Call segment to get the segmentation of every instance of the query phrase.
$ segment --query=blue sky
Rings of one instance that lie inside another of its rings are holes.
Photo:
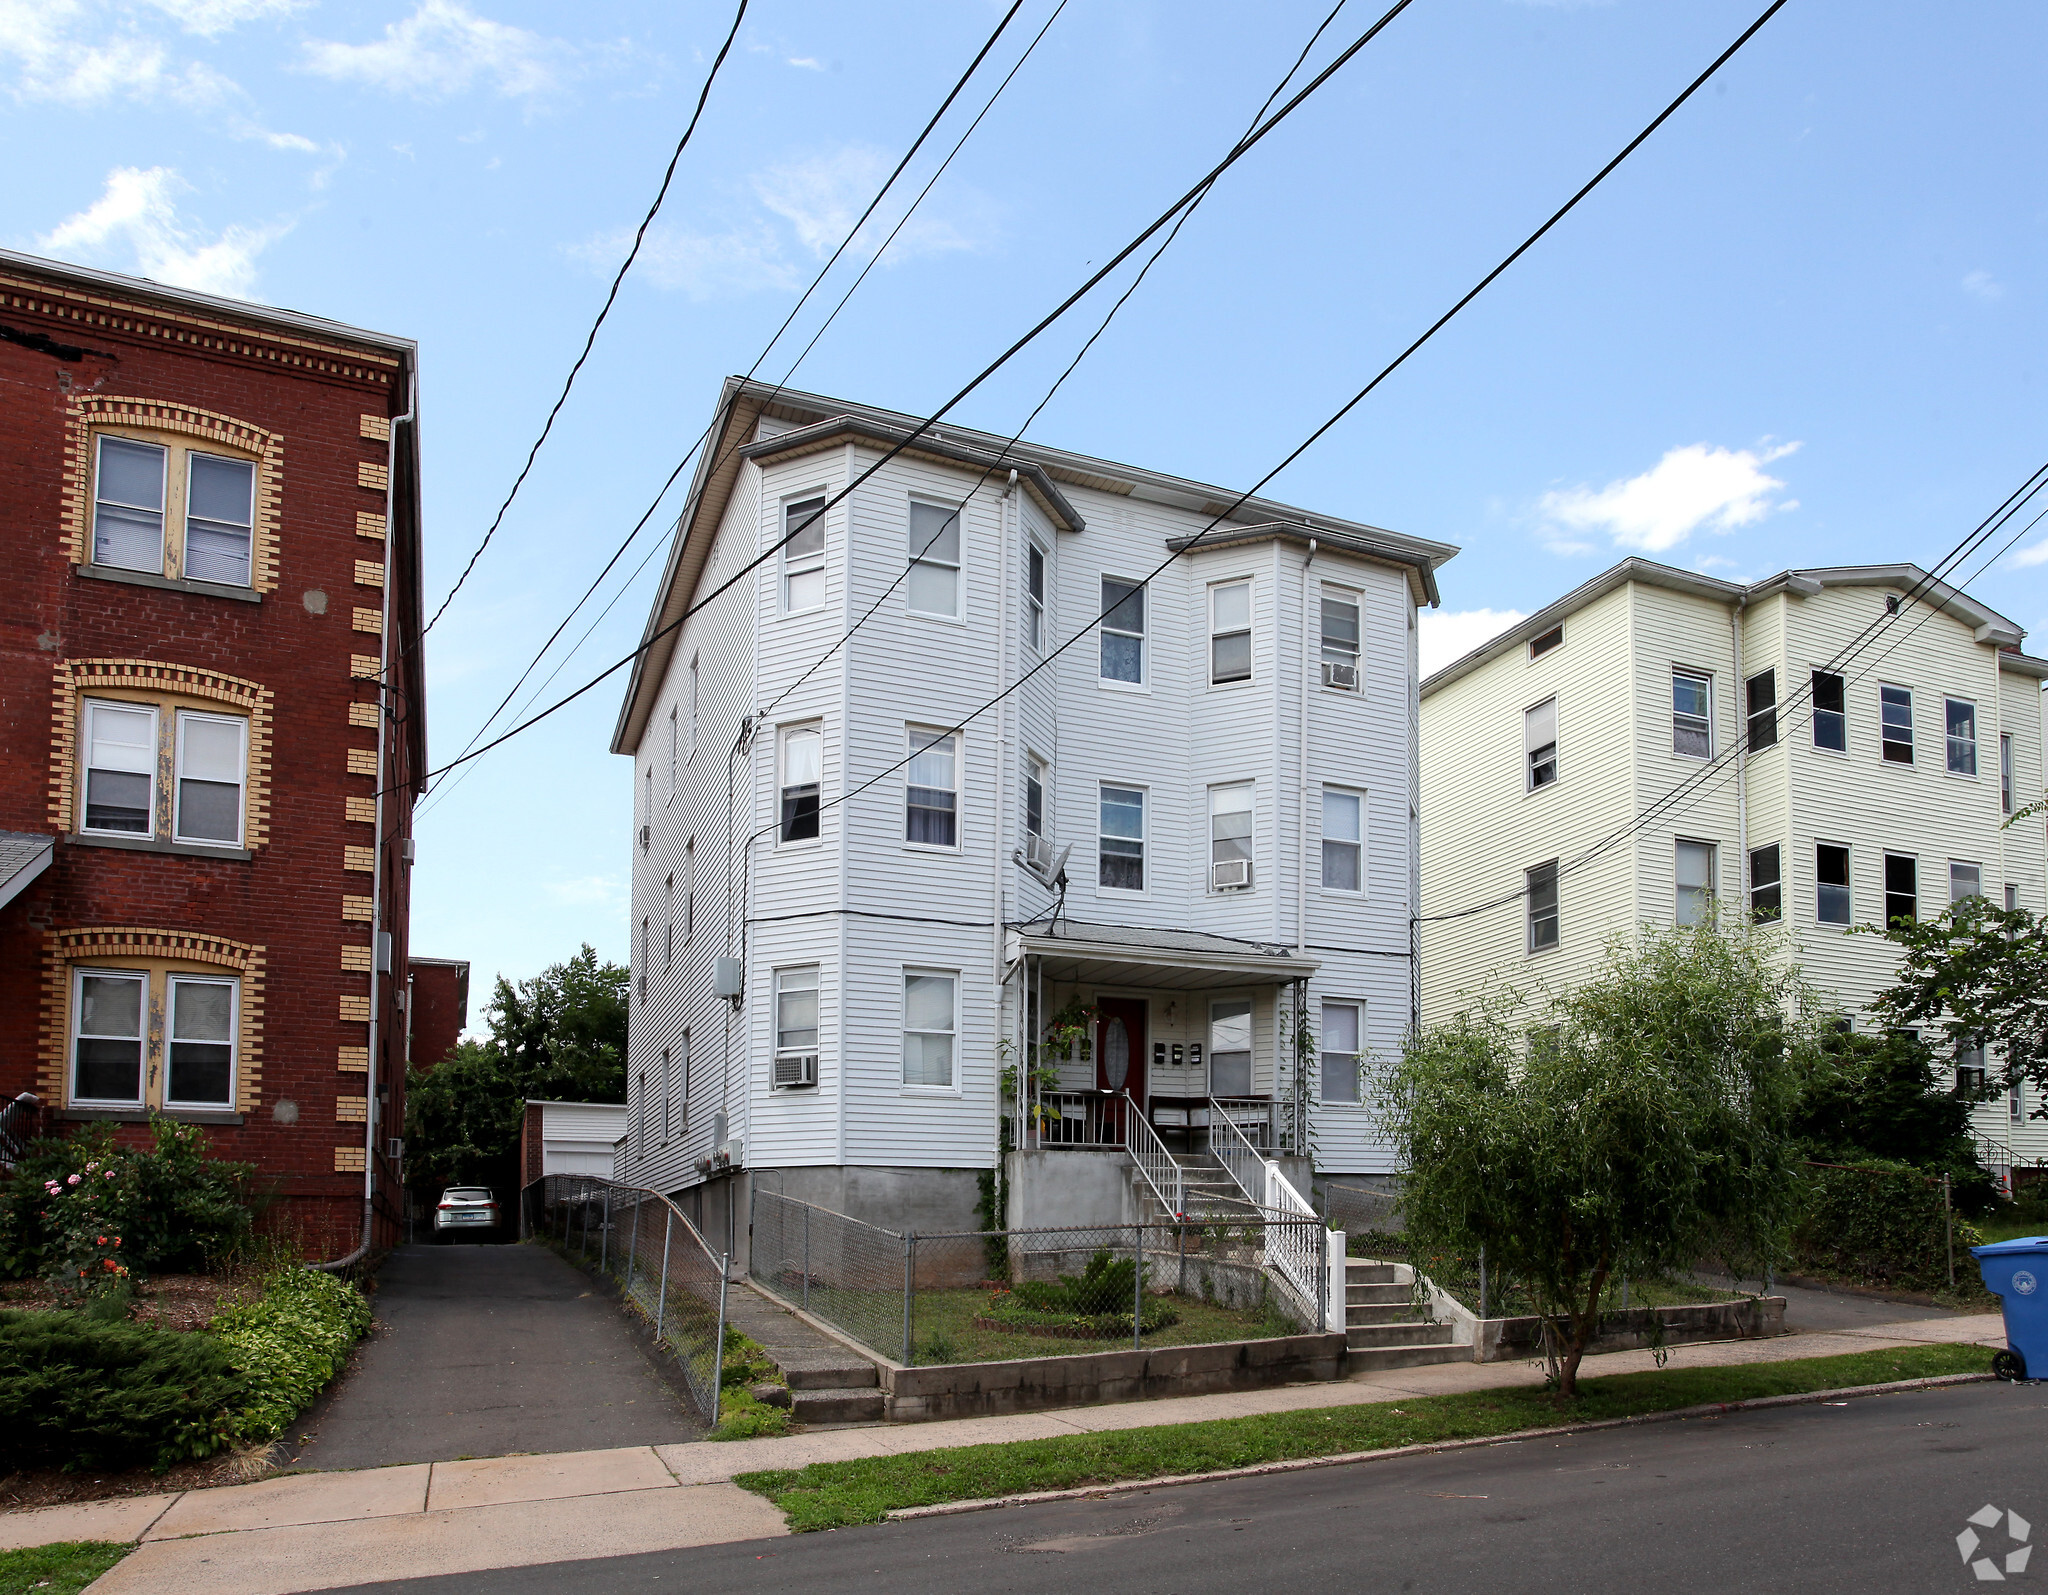
[[[1742,578],[1792,565],[1934,558],[2042,459],[2046,120],[2036,80],[2048,15],[2034,0],[1944,6],[1794,0],[1731,66],[1565,224],[1269,491],[1303,505],[1459,544],[1426,645],[1444,659],[1630,551]],[[429,590],[445,592],[516,472],[665,163],[732,12],[723,4],[545,6],[508,0],[0,0],[1,197],[8,245],[409,334],[422,342]],[[1231,485],[1256,478],[1588,176],[1750,21],[1762,0],[1418,1],[1219,188],[1032,431],[1043,441]],[[1001,13],[989,0],[863,6],[757,0],[641,260],[519,504],[430,643],[430,732],[438,758],[458,751],[697,436],[723,375],[745,369]],[[793,381],[913,412],[933,408],[1217,159],[1292,60],[1330,0],[1238,6],[1074,0]],[[523,976],[588,941],[626,957],[630,766],[605,752],[620,694],[609,685],[431,795],[422,815],[415,950]],[[1093,324],[1077,314],[956,412],[964,424],[1014,430]],[[1971,589],[2027,627],[2048,631],[2048,546],[2037,532]],[[632,648],[661,559],[657,552],[539,702]],[[1058,1],[1031,0],[910,179],[918,185]],[[1371,0],[1341,15],[1314,63],[1376,14]],[[763,373],[778,378],[819,319],[810,310]],[[650,530],[598,598],[610,601],[658,539]],[[834,281],[848,283],[878,239],[858,241]]]

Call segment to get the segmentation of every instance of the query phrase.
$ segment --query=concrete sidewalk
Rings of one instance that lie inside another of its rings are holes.
[[[0,1515],[0,1549],[70,1540],[140,1541],[139,1548],[91,1587],[94,1595],[286,1595],[390,1579],[554,1563],[779,1536],[787,1532],[778,1509],[729,1482],[736,1473],[853,1458],[1542,1383],[1540,1365],[1439,1364],[1323,1384],[925,1424],[852,1429],[727,1443],[704,1442],[390,1467],[354,1472],[289,1475],[249,1485]],[[1667,1366],[1702,1367],[1785,1361],[1929,1343],[2004,1345],[2002,1319],[1989,1314],[1897,1323],[1835,1333],[1675,1347]],[[1653,1357],[1646,1351],[1603,1355],[1585,1369],[1589,1376],[1651,1369]]]

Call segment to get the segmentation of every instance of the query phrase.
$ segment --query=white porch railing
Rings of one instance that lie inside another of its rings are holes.
[[[1212,1099],[1210,1149],[1246,1196],[1269,1217],[1315,1220],[1312,1224],[1267,1225],[1264,1230],[1262,1266],[1292,1295],[1311,1323],[1319,1320],[1329,1266],[1327,1230],[1313,1207],[1283,1175],[1278,1165],[1252,1144],[1226,1102]]]
[[[1223,1104],[1211,1099],[1209,1136],[1210,1150],[1234,1180],[1247,1202],[1264,1207],[1267,1163],[1264,1155],[1246,1136],[1237,1121],[1226,1112]]]
[[[1027,1143],[1043,1148],[1072,1147],[1113,1147],[1122,1143],[1116,1127],[1105,1111],[1105,1104],[1113,1099],[1098,1091],[1054,1091],[1044,1093],[1037,1104],[1039,1109]]]
[[[1219,1115],[1224,1118],[1264,1155],[1270,1155],[1276,1144],[1275,1103],[1269,1099],[1255,1098],[1212,1098],[1210,1102],[1212,1121]]]
[[[1153,1194],[1169,1215],[1177,1219],[1185,1212],[1183,1170],[1126,1090],[1121,1097],[1126,1135],[1125,1146]]]

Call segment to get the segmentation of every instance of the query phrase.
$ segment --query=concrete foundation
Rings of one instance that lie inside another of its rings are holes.
[[[753,1169],[747,1175],[759,1188],[827,1209],[897,1233],[954,1234],[979,1231],[983,1227],[977,1212],[980,1194],[975,1170],[840,1165]]]
[[[1026,1229],[1132,1224],[1137,1221],[1137,1207],[1130,1179],[1131,1159],[1120,1149],[1074,1149],[1019,1150],[1007,1153],[1007,1228]]]

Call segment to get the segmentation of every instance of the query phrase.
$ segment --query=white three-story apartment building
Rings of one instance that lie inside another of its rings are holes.
[[[1629,558],[1431,677],[1421,687],[1424,1022],[1443,1022],[1498,981],[1532,996],[1567,988],[1598,960],[1611,937],[1736,909],[1782,930],[1786,952],[1854,1025],[1898,966],[1892,945],[1852,928],[1930,914],[1971,893],[2038,911],[2048,906],[2041,821],[2004,822],[2043,791],[2043,685],[2048,662],[2021,652],[2022,630],[1978,601],[1907,564],[1795,570],[1746,586]],[[1978,1129],[1992,1153],[2048,1154],[2048,1134],[2018,1094],[1979,1109]]]
[[[1396,1050],[1414,1012],[1409,925],[1417,892],[1415,616],[1453,548],[1253,499],[1202,535],[1236,495],[1219,488],[944,425],[853,486],[917,422],[911,417],[737,380],[725,385],[612,744],[635,762],[629,1130],[620,1178],[684,1196],[711,1236],[741,1250],[749,1181],[899,1229],[976,1229],[977,1180],[1001,1155],[1001,1078],[1056,1020],[1094,1041],[1027,1089],[1048,1146],[1082,1152],[1115,1141],[1131,1113],[1185,1144],[1216,1099],[1270,1147],[1342,1175],[1391,1169],[1361,1083],[1372,1056]],[[1012,1197],[1012,1222],[1053,1221]]]

